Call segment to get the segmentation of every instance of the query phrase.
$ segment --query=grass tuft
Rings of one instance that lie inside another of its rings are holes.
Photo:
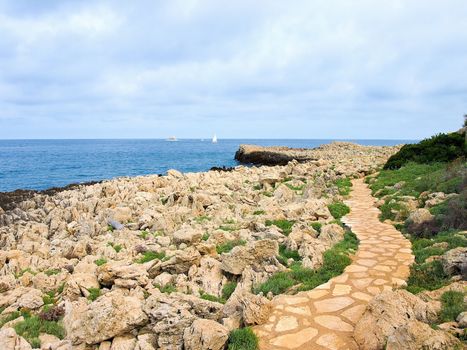
[[[231,331],[229,337],[227,350],[259,350],[258,343],[258,339],[254,332],[248,327],[243,328]]]
[[[328,208],[331,214],[335,219],[339,220],[344,216],[350,212],[350,208],[345,204],[342,202],[335,202],[333,203],[328,205]]]
[[[246,244],[247,243],[245,240],[239,239],[235,239],[237,240],[228,241],[222,244],[216,246],[216,250],[218,254],[227,253],[231,251],[234,247],[242,245],[240,246],[242,246]]]
[[[271,226],[273,225],[277,227],[281,230],[284,235],[288,236],[292,230],[292,228],[295,223],[295,221],[291,221],[283,219],[279,219],[281,220],[266,220],[265,225],[267,226]]]
[[[151,251],[147,251],[143,253],[142,252],[143,256],[140,259],[136,260],[136,262],[142,264],[156,259],[161,260],[165,258],[165,252],[157,252]]]

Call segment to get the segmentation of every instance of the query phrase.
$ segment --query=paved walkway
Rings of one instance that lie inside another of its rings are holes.
[[[350,199],[345,202],[351,207],[351,212],[343,220],[359,238],[360,242],[358,251],[353,259],[353,263],[346,268],[343,274],[308,292],[301,292],[295,295],[284,295],[273,298],[274,309],[267,323],[253,328],[259,337],[261,350],[281,349],[310,349],[314,350],[345,349],[359,349],[353,339],[354,326],[361,316],[368,302],[375,295],[384,290],[399,286],[404,283],[409,274],[409,267],[413,261],[410,242],[401,235],[392,225],[381,223],[378,218],[379,211],[374,205],[374,200],[368,188],[361,179],[354,181]]]

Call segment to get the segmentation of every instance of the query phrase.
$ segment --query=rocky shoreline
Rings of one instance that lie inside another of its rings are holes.
[[[253,290],[276,272],[287,270],[289,262],[278,260],[280,246],[298,253],[304,267],[315,269],[321,265],[323,252],[341,239],[344,233],[329,210],[329,204],[343,199],[335,182],[348,177],[360,177],[381,167],[400,147],[379,147],[361,146],[349,143],[334,143],[312,150],[274,150],[276,165],[288,157],[294,158],[286,164],[266,167],[238,167],[226,170],[184,174],[170,169],[165,176],[145,176],[117,179],[59,190],[54,193],[30,193],[0,214],[0,321],[0,333],[23,350],[38,348],[58,350],[73,349],[85,350],[120,349],[223,349],[231,330],[264,322],[269,315],[271,295],[253,294]],[[38,324],[49,322],[36,336],[20,331],[32,320]],[[296,152],[307,154],[308,160],[298,157]],[[316,229],[309,223],[317,223],[321,229]]]

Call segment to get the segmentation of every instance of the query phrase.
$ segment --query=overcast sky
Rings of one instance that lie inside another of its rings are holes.
[[[84,1],[48,0],[0,0],[0,138],[123,138],[210,137],[215,131],[219,138],[365,138],[418,139],[443,131],[458,129],[467,110],[467,0],[302,0],[253,0]]]

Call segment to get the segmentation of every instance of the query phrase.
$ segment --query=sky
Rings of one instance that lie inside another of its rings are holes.
[[[281,0],[230,1],[222,0],[138,0],[132,1],[40,0],[0,0],[0,139],[22,138],[165,138],[172,135],[182,138],[205,138],[217,133],[218,138],[418,139],[437,133],[456,130],[462,125],[462,116],[467,113],[467,0]]]

